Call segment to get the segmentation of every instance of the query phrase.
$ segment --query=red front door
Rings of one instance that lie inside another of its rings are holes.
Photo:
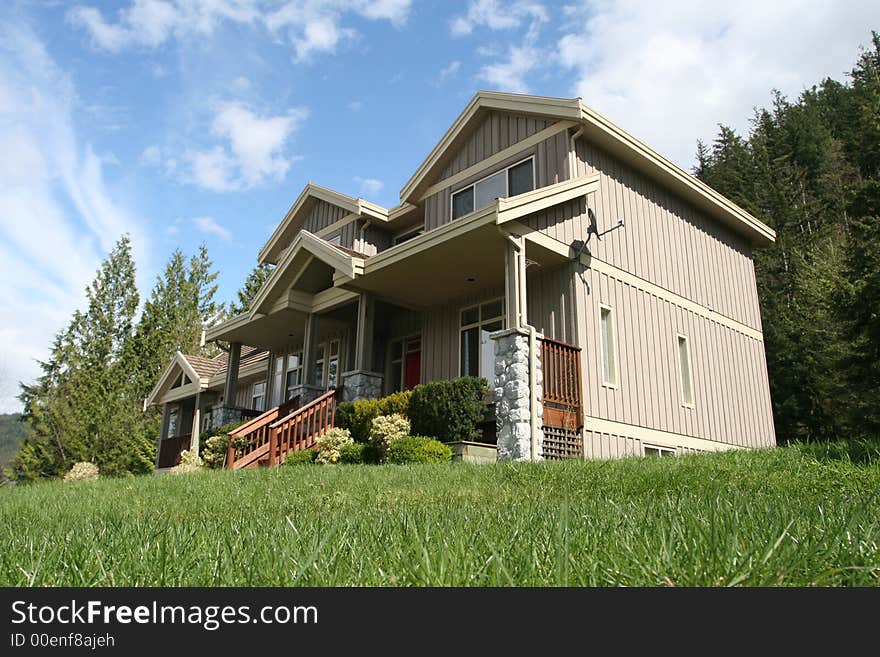
[[[421,358],[420,339],[416,339],[405,342],[406,348],[404,356],[404,383],[405,389],[410,390],[420,383],[421,367]]]

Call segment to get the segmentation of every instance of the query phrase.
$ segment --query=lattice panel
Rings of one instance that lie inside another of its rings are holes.
[[[550,460],[556,460],[576,458],[578,459],[583,458],[583,445],[580,431],[549,426],[543,426],[543,458]]]

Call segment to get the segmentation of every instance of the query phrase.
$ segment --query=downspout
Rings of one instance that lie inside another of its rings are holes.
[[[538,460],[538,435],[540,430],[537,409],[537,332],[534,326],[527,323],[527,315],[525,303],[527,299],[526,292],[527,288],[526,281],[526,260],[523,245],[510,234],[506,235],[519,255],[518,261],[519,275],[519,300],[518,307],[519,311],[516,315],[517,329],[521,328],[527,331],[529,336],[529,381],[530,435],[530,459],[533,463]]]
[[[577,165],[576,145],[576,141],[584,132],[585,127],[581,126],[576,132],[571,135],[570,140],[569,159],[570,179],[573,179],[577,177],[576,165]]]
[[[361,227],[360,234],[361,247],[360,251],[365,254],[366,250],[366,246],[365,248],[366,240],[365,236],[366,230],[372,225],[372,219],[366,219]],[[356,251],[359,249],[355,249]]]

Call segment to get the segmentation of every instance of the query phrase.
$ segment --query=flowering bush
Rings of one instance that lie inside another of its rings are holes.
[[[410,420],[403,415],[398,413],[376,417],[372,420],[369,441],[380,449],[382,456],[384,462],[390,443],[395,439],[409,434],[411,429]]]
[[[317,453],[314,449],[305,449],[303,450],[296,451],[287,455],[284,460],[283,465],[288,466],[309,465],[314,463]]]
[[[185,449],[181,454],[181,459],[178,465],[171,468],[170,472],[174,474],[186,474],[200,471],[204,469],[204,463],[197,453]]]
[[[88,462],[77,462],[64,477],[64,482],[83,481],[94,481],[99,479],[99,469],[95,464]]]
[[[348,444],[353,442],[349,430],[337,428],[332,428],[325,433],[316,443],[317,454],[315,458],[315,463],[326,464],[335,464],[339,462],[340,458],[340,449],[343,445]]]
[[[230,439],[228,434],[222,434],[209,437],[205,442],[202,452],[202,460],[207,467],[213,469],[219,469],[223,467],[228,451]]]

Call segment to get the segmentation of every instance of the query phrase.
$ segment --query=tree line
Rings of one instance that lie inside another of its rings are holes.
[[[747,138],[722,125],[713,145],[697,144],[696,176],[771,226],[777,233],[776,242],[754,254],[776,431],[780,441],[880,436],[880,189],[880,36],[874,31],[870,48],[863,48],[845,83],[827,78],[792,101],[775,92],[770,107],[755,111]]]

